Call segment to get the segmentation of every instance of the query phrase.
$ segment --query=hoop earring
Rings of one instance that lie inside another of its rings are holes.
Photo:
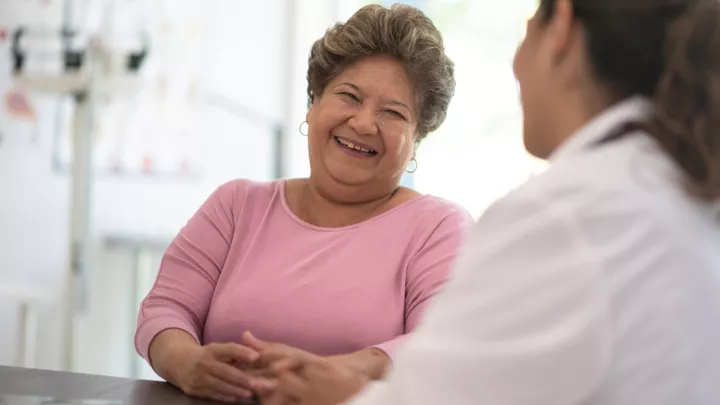
[[[299,131],[301,135],[306,136],[308,136],[309,130],[309,125],[307,121],[303,121],[300,125],[299,127]],[[303,128],[305,128],[305,131],[303,131]]]
[[[406,170],[406,172],[411,174],[416,172],[416,171],[418,168],[418,164],[417,160],[413,157],[410,161],[415,163],[413,170]]]

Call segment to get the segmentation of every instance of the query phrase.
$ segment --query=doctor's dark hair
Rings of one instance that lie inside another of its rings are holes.
[[[429,133],[435,131],[445,120],[448,107],[455,90],[454,65],[445,53],[442,36],[431,20],[419,10],[411,6],[396,4],[389,8],[375,4],[363,7],[344,23],[337,23],[327,31],[323,37],[316,41],[312,47],[308,62],[307,80],[308,84],[307,91],[309,105],[321,97],[328,83],[340,74],[345,67],[364,57],[379,54],[387,54],[395,57],[403,63],[414,85],[418,115],[417,135],[416,140],[420,141]]]
[[[572,0],[575,16],[582,25],[585,31],[590,62],[597,79],[622,98],[639,94],[653,99],[655,110],[654,119],[642,125],[666,150],[687,175],[690,190],[696,195],[709,200],[720,199],[720,2],[716,0]],[[556,0],[540,0],[540,16],[546,21],[551,20]]]

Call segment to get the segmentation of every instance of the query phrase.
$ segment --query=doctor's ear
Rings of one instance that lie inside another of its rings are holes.
[[[576,33],[581,27],[575,17],[575,12],[571,1],[567,0],[556,0],[554,6],[552,13],[545,22],[547,50],[553,55],[555,60],[562,60],[572,48]]]

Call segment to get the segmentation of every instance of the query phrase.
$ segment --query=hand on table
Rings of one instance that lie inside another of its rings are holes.
[[[341,403],[359,392],[364,388],[368,381],[366,376],[354,369],[346,365],[342,361],[331,358],[325,358],[297,349],[280,344],[265,342],[258,339],[247,333],[244,337],[244,344],[260,353],[260,359],[256,364],[262,364],[272,376],[263,375],[252,379],[251,386],[260,397],[263,405],[333,405]]]
[[[251,367],[260,357],[257,351],[234,343],[215,343],[204,346],[200,346],[193,350],[182,364],[175,372],[175,384],[185,393],[193,396],[212,399],[224,402],[235,402],[252,398],[250,383],[252,378],[250,374],[242,369]]]

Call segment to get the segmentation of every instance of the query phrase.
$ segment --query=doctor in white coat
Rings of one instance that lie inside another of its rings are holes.
[[[449,285],[436,301],[423,323],[401,352],[386,382],[368,383],[353,372],[302,352],[275,362],[276,377],[254,381],[257,389],[277,392],[278,403],[317,405],[335,404],[352,397],[351,405],[719,405],[720,401],[720,217],[715,205],[720,195],[720,4],[715,0],[542,0],[535,16],[529,21],[525,40],[517,52],[514,67],[520,86],[525,123],[524,135],[527,151],[550,162],[550,168],[497,202],[479,220]],[[265,358],[272,358],[274,344],[247,339]]]

